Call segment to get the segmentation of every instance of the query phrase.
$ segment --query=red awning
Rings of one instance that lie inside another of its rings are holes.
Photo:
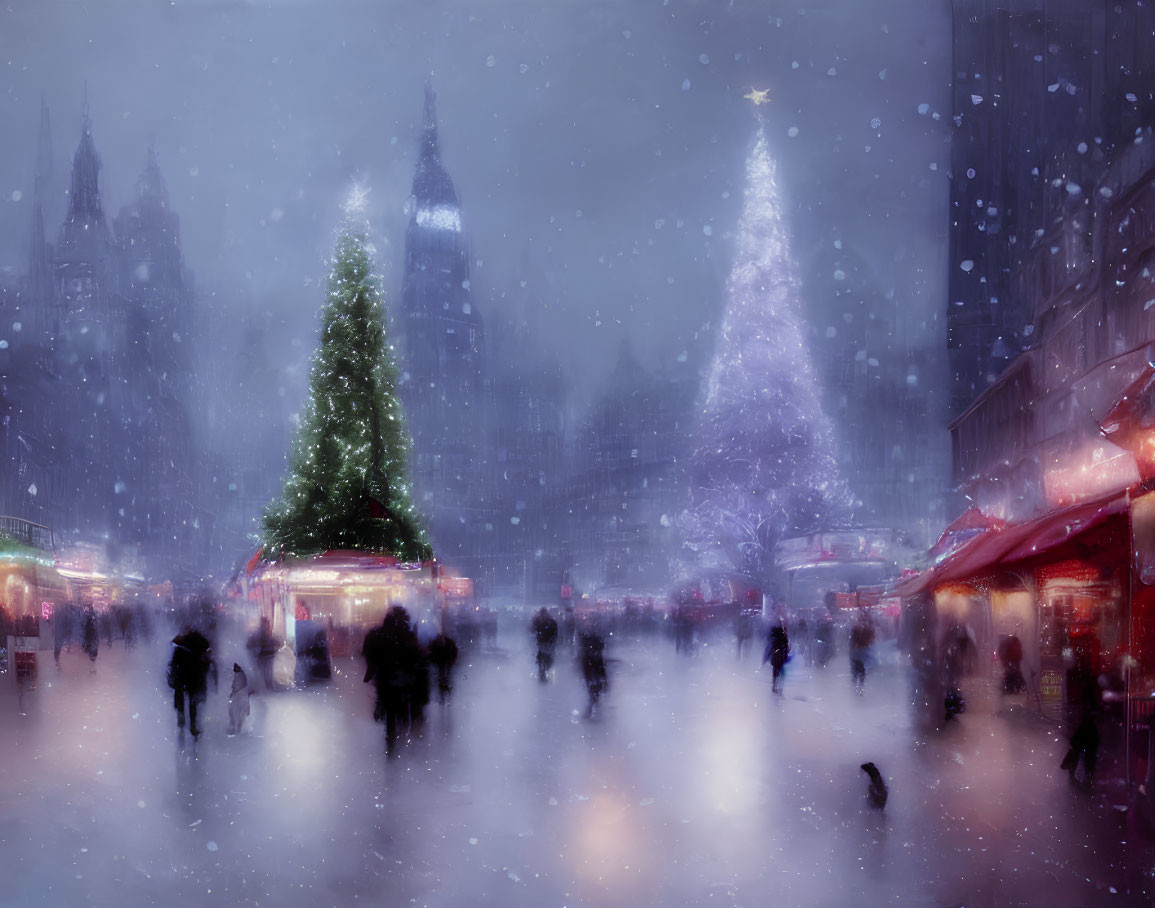
[[[941,585],[987,575],[1009,565],[1035,557],[1068,541],[1102,523],[1112,516],[1126,512],[1129,506],[1128,494],[1115,492],[1107,496],[1049,513],[1030,521],[991,530],[976,538],[935,566],[899,584],[895,589],[896,594],[906,598]]]
[[[945,529],[929,553],[931,560],[937,561],[946,558],[979,536],[991,530],[1005,526],[1005,521],[985,515],[976,507],[972,506],[965,511]]]

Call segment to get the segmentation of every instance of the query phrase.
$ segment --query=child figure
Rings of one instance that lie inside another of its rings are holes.
[[[249,687],[246,674],[238,664],[234,662],[233,671],[234,671],[228,709],[228,726],[227,733],[231,736],[239,734],[250,711],[249,699],[252,693]]]

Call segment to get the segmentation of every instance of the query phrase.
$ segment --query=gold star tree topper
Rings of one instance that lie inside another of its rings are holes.
[[[770,103],[770,89],[757,90],[752,88],[750,92],[743,97],[752,101],[756,108],[764,104]]]

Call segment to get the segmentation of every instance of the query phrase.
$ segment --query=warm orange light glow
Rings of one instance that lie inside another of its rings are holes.
[[[1047,498],[1054,505],[1067,506],[1116,490],[1121,490],[1136,484],[1140,478],[1135,458],[1113,445],[1099,445],[1079,458],[1074,458],[1075,464],[1048,469],[1043,477]]]

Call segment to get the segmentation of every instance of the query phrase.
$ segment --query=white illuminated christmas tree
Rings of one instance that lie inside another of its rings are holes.
[[[783,220],[774,168],[762,126],[748,160],[744,207],[738,227],[734,264],[727,283],[727,305],[710,371],[690,472],[692,503],[683,523],[687,545],[701,565],[723,565],[765,582],[772,576],[775,545],[783,538],[829,528],[847,514],[851,500],[834,459],[830,426],[822,411],[815,375],[804,339],[800,306],[800,285]]]

